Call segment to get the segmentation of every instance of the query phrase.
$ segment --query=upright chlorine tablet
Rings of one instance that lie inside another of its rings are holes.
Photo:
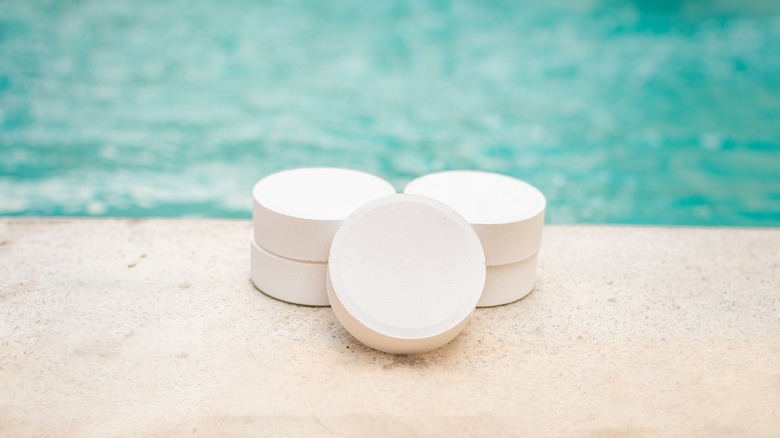
[[[327,291],[330,303],[339,321],[358,340],[375,349],[391,353],[418,353],[433,350],[452,340],[465,326],[480,298],[485,281],[486,270],[482,246],[472,227],[451,208],[433,199],[412,195],[395,195],[374,200],[359,208],[344,221],[333,239],[328,265]]]
[[[255,238],[260,247],[281,257],[308,262],[326,262],[332,238],[342,221],[357,208],[370,200],[397,193],[392,185],[379,177],[360,171],[338,168],[300,168],[278,172],[264,178],[253,187],[253,226]]]
[[[493,173],[477,171],[446,171],[425,175],[410,182],[404,189],[404,193],[426,196],[440,201],[450,206],[461,215],[473,226],[483,245],[487,265],[500,265],[518,262],[529,258],[537,253],[540,247],[546,207],[546,200],[543,194],[531,184],[509,176]]]

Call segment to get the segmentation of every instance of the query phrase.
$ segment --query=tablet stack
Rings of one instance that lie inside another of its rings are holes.
[[[303,168],[279,172],[260,180],[253,188],[253,230],[251,236],[251,281],[265,294],[282,301],[309,306],[331,306],[337,319],[356,339],[371,347],[385,352],[406,354],[430,351],[446,344],[462,331],[476,308],[503,305],[519,300],[531,292],[536,282],[537,253],[540,247],[546,204],[543,194],[528,183],[500,174],[472,171],[450,171],[426,175],[408,183],[403,194],[397,194],[391,184],[376,176],[353,170],[333,168]]]
[[[447,171],[425,175],[412,181],[405,188],[404,193],[426,196],[440,201],[450,206],[471,224],[479,237],[484,250],[487,267],[487,276],[484,290],[478,304],[479,308],[507,304],[523,298],[533,290],[536,280],[537,253],[540,247],[546,204],[545,197],[538,189],[523,181],[505,175],[475,171]]]
[[[282,301],[309,306],[329,306],[325,283],[328,258],[331,242],[342,221],[360,206],[374,199],[397,193],[389,182],[370,174],[353,170],[337,168],[300,168],[275,173],[259,181],[253,188],[253,229],[251,237],[250,276],[254,285],[265,294]]]

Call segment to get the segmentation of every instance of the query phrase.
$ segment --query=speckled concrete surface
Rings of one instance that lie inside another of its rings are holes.
[[[363,347],[339,326],[330,309],[298,307],[275,301],[257,292],[248,281],[248,221],[164,220],[10,219],[0,219],[0,436],[208,436],[297,434],[309,436],[546,435],[607,436],[778,436],[780,420],[780,230],[547,226],[540,258],[540,285],[528,298],[510,306],[478,310],[465,332],[445,347],[429,354],[408,357],[384,354]]]

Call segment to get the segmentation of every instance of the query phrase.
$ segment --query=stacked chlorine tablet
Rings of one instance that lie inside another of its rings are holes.
[[[487,266],[487,276],[484,290],[478,304],[479,308],[511,303],[524,297],[532,291],[536,282],[537,253],[540,247],[546,204],[545,196],[529,183],[504,175],[475,171],[447,171],[425,175],[412,181],[404,188],[404,193],[426,196],[443,202],[462,215],[473,227],[480,239],[484,250]]]
[[[251,237],[250,274],[253,284],[264,293],[279,300],[301,305],[320,306],[329,306],[325,283],[327,265],[331,242],[342,221],[360,206],[374,199],[397,193],[392,185],[379,177],[354,170],[335,168],[300,168],[275,173],[259,181],[253,188],[253,229]]]

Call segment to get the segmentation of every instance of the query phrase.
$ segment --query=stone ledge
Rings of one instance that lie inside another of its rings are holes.
[[[444,348],[419,356],[392,356],[363,347],[340,327],[330,309],[293,306],[270,299],[254,289],[247,278],[249,221],[1,218],[0,233],[0,436],[138,436],[298,435],[395,436],[426,435],[769,436],[780,430],[780,229],[678,228],[611,226],[548,226],[545,230],[536,291],[522,301],[505,307],[477,310],[466,331]]]

